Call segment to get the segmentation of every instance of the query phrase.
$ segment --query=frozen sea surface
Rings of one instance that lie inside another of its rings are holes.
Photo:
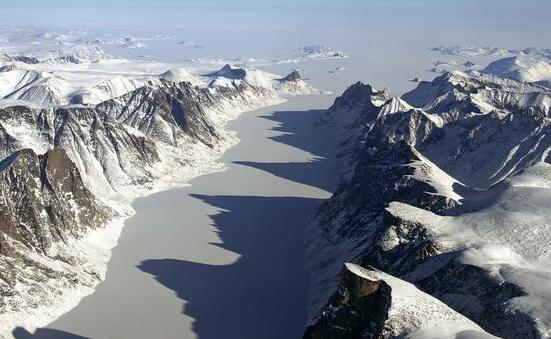
[[[36,338],[52,338],[80,336],[95,338],[203,338],[217,339],[300,338],[306,319],[307,276],[303,266],[303,229],[314,208],[329,196],[334,186],[334,140],[329,130],[314,127],[313,122],[320,118],[322,111],[316,109],[328,106],[332,98],[328,96],[313,96],[292,99],[285,104],[244,114],[229,126],[237,131],[242,142],[228,152],[223,160],[228,166],[227,170],[197,178],[187,187],[155,194],[135,201],[136,214],[128,220],[109,264],[106,278],[92,295],[84,298],[78,306],[36,334]]]

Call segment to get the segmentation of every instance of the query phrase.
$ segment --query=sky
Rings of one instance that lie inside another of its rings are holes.
[[[354,13],[363,13],[392,21],[394,19],[406,22],[428,24],[445,20],[446,24],[462,23],[490,24],[505,20],[513,27],[544,24],[551,13],[551,1],[541,0],[461,0],[338,0],[237,0],[233,1],[221,0],[158,0],[154,1],[138,0],[31,0],[23,1],[1,0],[4,24],[19,24],[94,25],[98,24],[119,25],[179,26],[237,25],[286,24],[296,26],[303,24],[311,24],[311,19],[332,23],[343,24]]]
[[[28,0],[24,1],[0,0],[2,19],[0,25],[11,27],[21,25],[32,26],[81,28],[92,34],[126,34],[138,37],[156,34],[166,34],[182,40],[192,40],[207,46],[205,50],[176,49],[173,44],[148,42],[149,50],[144,52],[156,58],[172,61],[198,57],[221,58],[253,57],[268,58],[279,57],[282,52],[313,44],[327,45],[347,52],[351,57],[337,66],[345,66],[355,71],[340,75],[339,89],[348,83],[366,79],[380,86],[396,87],[404,91],[405,86],[395,86],[399,79],[424,75],[417,72],[429,69],[430,61],[426,51],[433,46],[487,46],[512,48],[551,47],[551,1],[545,0],[316,0],[154,0]]]

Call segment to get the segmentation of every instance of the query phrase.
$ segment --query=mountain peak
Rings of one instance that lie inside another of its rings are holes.
[[[230,79],[235,80],[239,80],[244,79],[247,73],[245,69],[239,68],[235,68],[229,64],[225,64],[222,68],[217,71],[210,73],[209,73],[204,76],[211,77],[221,77]]]
[[[299,80],[302,80],[300,73],[296,70],[294,70],[286,76],[279,80],[284,81],[290,81],[295,82]]]

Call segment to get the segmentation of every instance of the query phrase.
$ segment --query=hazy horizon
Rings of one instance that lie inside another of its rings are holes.
[[[412,87],[403,79],[411,77],[427,78],[434,75],[425,72],[430,68],[430,59],[442,57],[426,51],[434,46],[485,46],[511,48],[546,47],[551,37],[551,26],[545,14],[551,9],[551,4],[539,1],[461,1],[361,1],[357,0],[333,1],[261,1],[242,0],[229,4],[225,1],[181,1],[163,0],[154,2],[130,0],[81,2],[58,0],[47,2],[33,0],[5,6],[4,26],[30,25],[44,29],[83,29],[90,35],[107,34],[132,35],[138,37],[167,34],[176,40],[193,41],[203,45],[203,49],[179,47],[172,41],[149,41],[145,48],[130,50],[111,49],[107,51],[129,58],[136,58],[144,54],[161,61],[179,61],[194,58],[279,58],[283,54],[302,46],[321,44],[347,52],[351,58],[337,62],[327,61],[327,67],[345,67],[355,71],[336,74],[320,83],[328,89],[339,92],[352,82],[360,80],[372,83],[378,87],[388,87],[397,92],[402,92]],[[270,67],[274,71],[285,73],[292,69],[291,65]]]

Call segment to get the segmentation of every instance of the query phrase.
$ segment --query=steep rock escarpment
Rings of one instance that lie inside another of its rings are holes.
[[[14,153],[0,163],[0,283],[0,309],[4,315],[34,305],[41,305],[44,297],[49,298],[53,297],[47,287],[55,286],[69,288],[74,288],[80,284],[90,287],[96,285],[103,273],[86,263],[77,251],[72,251],[75,241],[86,236],[90,229],[102,228],[109,219],[117,216],[117,212],[100,202],[85,188],[79,171],[63,149],[53,149],[40,156],[30,149],[24,149]],[[37,293],[29,295],[30,290]]]
[[[339,286],[337,291],[330,301],[329,305],[319,317],[316,323],[307,328],[304,338],[349,339],[360,338],[364,339],[409,338],[467,338],[490,339],[496,337],[489,334],[467,318],[451,309],[442,302],[419,290],[412,284],[374,269],[366,269],[358,265],[347,263],[344,268]]]

